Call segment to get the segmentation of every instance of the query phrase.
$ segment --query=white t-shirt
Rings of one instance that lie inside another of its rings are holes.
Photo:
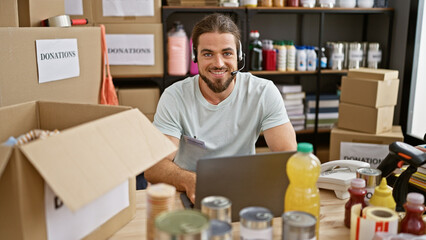
[[[198,83],[199,76],[189,77],[166,88],[159,101],[154,119],[154,125],[163,133],[180,139],[182,135],[192,137],[204,142],[207,150],[203,157],[217,157],[235,155],[246,155],[255,153],[255,144],[261,131],[289,122],[282,97],[279,91],[272,81],[256,77],[249,73],[238,73],[234,89],[228,97],[217,105],[210,104],[202,95]],[[183,158],[179,157],[174,160],[177,165],[184,169],[195,171],[197,159],[188,156]]]

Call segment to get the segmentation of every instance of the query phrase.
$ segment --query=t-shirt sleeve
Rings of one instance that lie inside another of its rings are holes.
[[[262,98],[262,102],[263,116],[261,126],[262,131],[290,122],[285,108],[283,99],[277,87],[270,80],[266,86]]]
[[[181,136],[182,128],[180,123],[179,108],[178,99],[171,93],[166,90],[163,94],[162,94],[158,103],[156,112],[154,116],[154,123],[153,121],[154,126],[158,128],[163,134],[169,135],[175,137],[179,139]]]

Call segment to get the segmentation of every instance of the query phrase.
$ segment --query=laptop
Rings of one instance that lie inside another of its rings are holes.
[[[197,163],[196,195],[195,204],[195,209],[201,209],[201,201],[204,197],[211,196],[223,196],[228,198],[232,203],[232,222],[239,221],[239,213],[241,209],[251,206],[259,206],[267,208],[272,212],[275,217],[280,217],[284,209],[284,198],[285,192],[289,183],[286,171],[286,165],[289,157],[295,153],[294,151],[280,152],[262,153],[254,155],[234,156],[200,159]],[[188,201],[184,192],[181,197],[185,207],[189,207]]]

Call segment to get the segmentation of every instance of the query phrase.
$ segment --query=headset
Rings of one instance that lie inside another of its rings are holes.
[[[237,51],[238,59],[238,61],[242,61],[243,60],[245,55],[242,51],[242,45],[240,40],[239,43],[239,47]],[[197,63],[198,59],[197,61],[197,51],[195,47],[192,47],[191,58],[194,63]]]
[[[243,61],[243,66],[239,69],[235,71],[231,72],[232,77],[242,70],[245,66],[245,53],[243,53],[242,49],[242,45],[240,39],[239,42],[239,46],[237,51],[238,61]],[[192,46],[191,57],[191,58],[194,63],[197,63],[197,52],[196,48]]]

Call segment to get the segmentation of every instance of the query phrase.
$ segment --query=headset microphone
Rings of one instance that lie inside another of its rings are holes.
[[[234,76],[239,72],[245,67],[245,55],[244,52],[242,58],[243,62],[243,66],[239,69],[235,71],[233,71],[231,72],[231,76]]]

